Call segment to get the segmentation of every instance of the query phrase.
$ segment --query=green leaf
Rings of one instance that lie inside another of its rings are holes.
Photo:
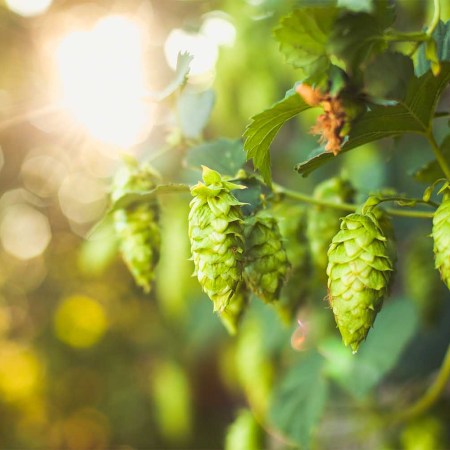
[[[344,8],[348,9],[354,12],[364,12],[368,13],[372,12],[373,8],[373,0],[338,0],[337,5]]]
[[[450,81],[450,63],[443,63],[440,74],[436,77],[430,71],[421,77],[411,79],[405,99],[392,106],[374,106],[372,110],[366,113],[359,119],[354,122],[347,142],[343,147],[340,153],[348,151],[370,142],[389,137],[397,136],[406,133],[424,134],[430,129],[431,123],[439,97]],[[296,166],[296,170],[305,177],[334,157],[331,153],[324,152]]]
[[[132,192],[126,193],[115,201],[108,212],[109,213],[113,212],[117,210],[127,208],[138,205],[138,204],[147,203],[154,201],[157,195],[162,194],[172,193],[179,192],[189,192],[189,186],[182,184],[171,183],[169,184],[156,186],[154,189],[148,191],[136,192]]]
[[[364,78],[365,92],[374,97],[386,99],[393,99],[400,100],[404,98],[406,94],[409,81],[414,75],[414,68],[412,60],[404,54],[396,52],[385,52],[374,59],[368,66],[364,74]],[[395,76],[386,76],[386,74],[395,74]]]
[[[450,61],[450,20],[445,23],[440,21],[438,25],[434,31],[432,37],[436,43],[437,51],[437,56],[439,61]],[[426,56],[426,43],[422,43],[419,48],[417,56],[416,75],[420,76],[427,72],[430,68],[430,62]]]
[[[296,115],[310,108],[310,107],[294,90],[289,91],[284,99],[274,104],[268,109],[257,115],[252,118],[250,123],[247,127],[244,134],[245,141],[244,148],[247,153],[247,159],[253,158],[254,167],[259,170],[265,181],[269,186],[271,182],[270,153],[269,151],[271,143],[284,123]]]
[[[327,48],[328,52],[336,56],[347,64],[347,70],[351,72],[365,60],[367,60],[371,53],[376,51],[380,51],[386,46],[381,38],[384,30],[384,24],[380,23],[377,17],[366,13],[349,13],[340,17],[336,21],[333,28],[333,32],[328,42]]]
[[[190,68],[190,64],[193,58],[193,56],[188,53],[178,53],[177,64],[174,78],[163,90],[157,93],[153,93],[151,96],[155,101],[159,101],[163,100],[168,97],[185,84]]]
[[[395,366],[403,351],[417,329],[418,321],[417,313],[411,299],[400,298],[395,300],[391,300],[389,304],[385,305],[376,320],[374,327],[369,333],[366,341],[355,356],[351,354],[338,339],[323,343],[320,349],[321,353],[327,358],[326,373],[346,390],[356,397],[361,398],[367,395]]]
[[[302,72],[300,78],[306,79],[310,78],[309,82],[315,82],[324,76],[330,66],[329,58],[327,54],[326,47],[338,9],[332,6],[328,7],[316,7],[304,8],[296,10],[281,19],[279,25],[274,31],[275,38],[280,43],[280,50],[286,58],[286,61]]]
[[[418,181],[426,183],[432,183],[438,179],[445,178],[445,175],[441,168],[440,164],[436,160],[432,160],[419,169],[414,172],[413,177]],[[450,166],[450,136],[449,134],[441,144],[441,150],[446,161]]]
[[[260,179],[254,176],[249,176],[249,177],[241,180],[237,180],[236,183],[239,184],[244,185],[247,189],[237,190],[233,193],[238,200],[243,203],[242,210],[244,215],[248,216],[255,213],[259,209],[260,209],[270,196],[271,196],[272,192]]]
[[[214,91],[210,90],[195,92],[185,89],[178,99],[177,107],[178,111],[178,118],[183,135],[188,138],[199,138],[208,122],[212,111],[215,100],[215,96]]]
[[[271,422],[287,437],[303,448],[310,448],[311,435],[322,414],[328,395],[328,386],[327,381],[323,375],[324,359],[316,353],[310,353],[304,356],[299,363],[291,368],[281,381],[272,399],[269,415]]]
[[[204,165],[224,175],[234,176],[239,169],[245,164],[246,156],[243,150],[243,143],[239,140],[232,140],[221,138],[220,139],[196,146],[189,149],[186,156],[185,161],[188,166],[200,169]]]

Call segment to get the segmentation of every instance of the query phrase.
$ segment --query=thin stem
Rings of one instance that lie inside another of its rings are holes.
[[[336,209],[349,212],[355,212],[357,208],[357,205],[346,203],[337,203],[324,200],[317,199],[311,196],[295,191],[287,189],[279,185],[273,184],[274,192],[282,196],[312,204]]]
[[[439,205],[433,201],[429,200],[425,200],[422,198],[407,198],[400,196],[386,196],[388,197],[384,197],[377,199],[378,201],[377,205],[373,205],[376,207],[379,203],[386,202],[404,202],[419,203],[427,205],[435,208],[439,207]],[[408,205],[401,205],[404,206],[410,206]]]
[[[146,160],[146,162],[150,163],[167,153],[177,148],[178,144],[168,144],[153,152]]]
[[[443,111],[439,112],[436,112],[433,117],[436,118],[441,118],[450,117],[450,112],[448,111]]]
[[[439,24],[440,16],[440,0],[434,0],[434,12],[432,20],[426,32],[427,36],[429,36],[430,37],[438,25]]]
[[[450,180],[450,167],[447,162],[431,130],[424,136],[426,136],[431,145],[437,161],[439,164],[447,180]]]
[[[274,192],[281,196],[282,196],[319,206],[322,206],[348,212],[356,212],[358,205],[347,203],[336,203],[317,199],[311,196],[295,191],[283,187],[274,183]],[[433,213],[415,210],[403,210],[388,208],[384,210],[389,214],[394,216],[429,219],[433,217]],[[420,201],[424,202],[421,198]],[[407,200],[403,198],[402,200]]]
[[[439,23],[440,17],[440,0],[434,0],[434,11],[432,19],[428,27],[426,32],[406,32],[404,33],[393,30],[387,32],[382,38],[387,42],[405,42],[403,41],[416,42],[409,54],[410,57],[416,52],[421,42],[428,40],[432,35]]]
[[[424,32],[404,32],[406,33],[391,31],[383,35],[383,39],[387,42],[405,42],[403,41],[412,42],[421,42],[427,40],[427,34]]]
[[[402,210],[389,208],[385,208],[385,212],[389,214],[389,215],[401,217],[417,218],[426,219],[432,219],[434,215],[434,213],[433,212],[429,212],[414,210]]]
[[[445,389],[450,376],[450,346],[449,344],[444,359],[437,376],[434,382],[429,387],[421,398],[411,406],[399,413],[394,414],[390,417],[390,421],[397,423],[411,420],[427,412],[438,400]]]

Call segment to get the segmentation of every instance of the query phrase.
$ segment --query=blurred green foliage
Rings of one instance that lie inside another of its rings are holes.
[[[90,233],[107,209],[109,183],[121,162],[117,150],[90,139],[84,132],[69,126],[64,112],[38,113],[51,100],[45,90],[55,82],[48,79],[47,67],[51,65],[42,36],[53,35],[52,24],[114,13],[152,14],[152,40],[147,50],[149,75],[157,91],[175,76],[164,60],[163,43],[172,28],[196,29],[209,11],[221,10],[237,30],[233,46],[222,48],[211,77],[189,85],[181,96],[157,108],[158,119],[149,137],[129,151],[140,160],[152,159],[167,181],[195,184],[201,177],[195,167],[205,163],[231,176],[245,162],[240,139],[250,118],[273,105],[295,84],[299,73],[287,65],[271,32],[281,17],[297,5],[311,2],[257,0],[105,2],[55,1],[48,11],[34,18],[22,18],[0,5],[0,242],[0,449],[128,450],[149,449],[239,449],[257,450],[297,448],[299,441],[309,448],[311,424],[317,433],[313,449],[367,449],[444,450],[450,447],[448,395],[427,415],[403,426],[382,424],[375,411],[399,409],[419,396],[440,364],[450,336],[449,292],[435,287],[436,277],[419,271],[423,261],[433,260],[427,243],[415,246],[418,221],[394,220],[399,251],[410,256],[400,262],[392,295],[357,359],[342,347],[327,305],[325,288],[312,283],[310,266],[294,265],[288,289],[299,294],[294,306],[288,304],[280,319],[275,308],[253,300],[236,337],[229,336],[193,277],[187,232],[188,193],[165,194],[161,207],[162,246],[154,290],[147,296],[136,286],[119,256],[111,222],[108,217]],[[412,136],[369,143],[304,178],[293,170],[294,164],[306,160],[318,145],[308,132],[317,115],[312,110],[286,124],[274,140],[271,151],[273,180],[310,194],[318,183],[340,173],[364,196],[387,185],[419,197],[424,189],[404,169],[414,172],[433,158],[425,142]],[[399,1],[396,26],[407,31],[421,28],[429,16],[427,1]],[[258,182],[249,180],[247,196],[259,199],[265,193]],[[448,133],[448,118],[435,120],[437,137]],[[365,12],[373,2],[337,2]],[[442,1],[442,20],[449,19],[450,5]],[[421,85],[411,94],[412,100],[425,95]],[[382,118],[374,109],[368,128]],[[299,334],[298,320],[306,326]],[[448,91],[441,102],[448,105]],[[212,141],[201,142],[202,133]],[[164,150],[168,133],[170,148]],[[294,214],[283,212],[287,221]],[[396,134],[385,129],[385,137]],[[324,412],[322,423],[315,421]]]

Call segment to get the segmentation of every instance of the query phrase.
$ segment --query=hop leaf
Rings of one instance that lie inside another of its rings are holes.
[[[246,265],[244,274],[247,284],[256,295],[266,302],[272,302],[278,298],[282,285],[286,277],[289,265],[278,224],[274,217],[266,211],[262,211],[248,219],[245,230],[246,246]]]
[[[339,230],[339,220],[342,215],[338,210],[321,206],[314,206],[308,210],[307,227],[306,233],[309,241],[312,263],[319,275],[325,280],[325,273],[328,261],[327,258],[327,252],[333,237]],[[314,191],[314,198],[335,203],[344,203],[353,200],[354,190],[348,181],[343,180],[340,178],[331,178],[317,185]]]
[[[329,263],[327,268],[329,297],[330,303],[339,329],[346,346],[350,346],[355,353],[360,344],[366,337],[382,305],[383,300],[388,290],[390,278],[393,271],[393,264],[390,258],[388,243],[374,215],[351,214],[342,219],[340,230],[333,239],[328,252]]]
[[[446,197],[434,214],[433,221],[432,235],[434,242],[435,266],[439,271],[442,279],[448,288],[450,289],[450,198]]]
[[[242,261],[244,249],[242,212],[240,208],[242,204],[229,192],[234,189],[240,189],[244,187],[223,180],[219,173],[203,166],[203,183],[199,183],[191,188],[193,198],[190,204],[189,223],[189,236],[191,244],[192,258],[194,262],[196,275],[203,290],[214,303],[214,310],[220,312],[224,310],[235,292],[242,277]]]
[[[143,288],[145,292],[149,292],[155,275],[154,269],[159,259],[160,239],[160,231],[158,222],[159,214],[158,202],[154,201],[144,204],[144,203],[124,209],[114,211],[114,225],[119,241],[119,245],[122,256],[136,283]],[[139,167],[137,163],[129,161],[127,165],[118,172],[113,183],[113,188],[111,196],[113,201],[117,200],[125,194],[151,190],[155,185],[154,181],[156,174],[150,166],[146,165]]]

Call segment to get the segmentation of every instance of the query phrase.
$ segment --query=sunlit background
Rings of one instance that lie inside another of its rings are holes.
[[[0,449],[124,450],[180,448],[203,449],[222,448],[225,430],[238,408],[246,404],[244,392],[256,411],[265,411],[275,375],[272,363],[281,348],[292,353],[304,351],[312,325],[306,312],[292,328],[285,328],[267,309],[255,307],[254,318],[239,339],[230,339],[193,280],[186,233],[187,198],[174,196],[165,201],[163,211],[163,253],[158,270],[159,285],[146,297],[134,284],[119,257],[109,221],[90,233],[109,207],[109,183],[126,152],[142,160],[155,158],[154,165],[174,178],[178,177],[180,153],[156,157],[163,147],[183,140],[199,139],[196,127],[190,134],[183,125],[177,98],[162,104],[154,101],[175,76],[178,53],[187,51],[193,58],[185,95],[204,95],[211,99],[212,116],[205,135],[239,138],[249,117],[283,96],[295,80],[295,73],[284,64],[270,35],[277,18],[295,3],[269,0],[222,1],[140,0],[121,1],[5,0],[0,6],[0,356]],[[293,127],[287,127],[280,140],[291,143],[274,156],[274,164],[288,185],[310,191],[318,178],[298,180],[291,167],[314,146],[314,139],[306,133],[312,119],[306,115]],[[364,191],[375,189],[394,178],[385,168],[384,161],[393,157],[390,146],[382,151],[370,144],[363,151],[347,155],[342,164],[356,186]],[[406,14],[413,26],[421,26],[427,2],[403,2]],[[417,143],[406,143],[412,155]],[[274,448],[282,448],[274,436]],[[327,177],[327,169],[317,177]]]

